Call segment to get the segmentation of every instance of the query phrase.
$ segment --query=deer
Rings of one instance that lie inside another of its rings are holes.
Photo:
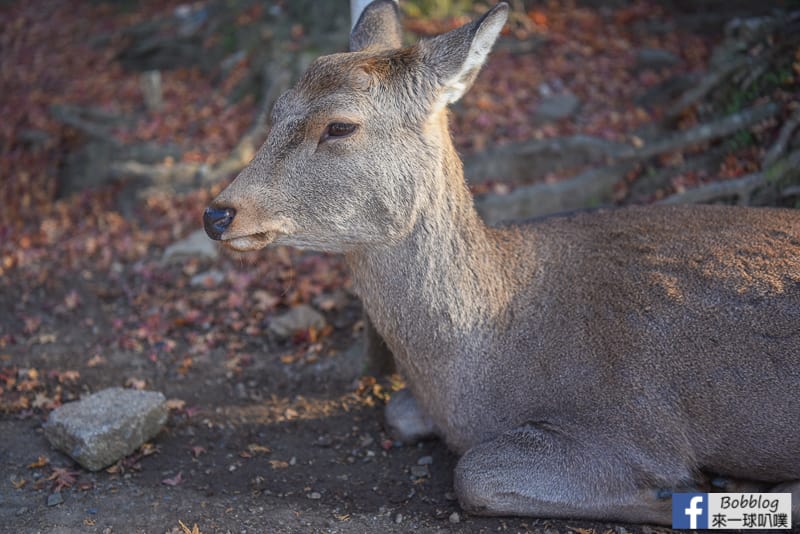
[[[746,487],[793,494],[796,519],[800,494],[800,210],[711,205],[625,207],[559,215],[496,227],[486,226],[476,212],[449,129],[447,108],[470,88],[506,22],[509,6],[499,2],[480,18],[455,30],[404,47],[397,4],[390,0],[375,0],[366,7],[352,30],[350,51],[318,57],[294,86],[274,102],[271,132],[250,163],[204,210],[204,226],[209,237],[236,251],[254,251],[273,244],[344,254],[354,287],[375,327],[394,356],[407,387],[393,394],[385,409],[386,426],[405,443],[436,436],[458,455],[453,484],[461,507],[471,514],[602,520],[670,525],[671,493],[712,487],[728,491]]]

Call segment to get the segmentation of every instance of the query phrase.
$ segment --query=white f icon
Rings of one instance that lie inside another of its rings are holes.
[[[690,501],[690,506],[684,509],[685,514],[690,517],[690,529],[697,529],[697,517],[703,513],[702,509],[697,506],[703,502],[703,496],[693,496]]]

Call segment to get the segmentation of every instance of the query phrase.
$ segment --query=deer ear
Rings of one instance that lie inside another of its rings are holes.
[[[364,8],[350,33],[350,52],[359,51],[367,48],[386,49],[400,48],[402,44],[402,35],[397,0],[374,0]],[[355,12],[366,2],[360,1],[352,1],[353,11]]]
[[[423,62],[430,66],[436,75],[440,90],[437,102],[437,108],[441,108],[458,100],[472,85],[506,21],[509,8],[508,4],[501,2],[496,5],[481,18],[469,24],[420,43]]]

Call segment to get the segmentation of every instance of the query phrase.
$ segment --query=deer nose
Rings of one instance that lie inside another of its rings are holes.
[[[233,208],[223,208],[207,207],[204,212],[203,218],[204,228],[208,236],[215,240],[220,240],[223,232],[229,227],[235,216],[236,212]]]

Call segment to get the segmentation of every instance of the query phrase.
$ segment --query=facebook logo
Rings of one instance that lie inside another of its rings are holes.
[[[672,528],[677,529],[708,529],[708,494],[702,493],[676,493],[672,495]]]

